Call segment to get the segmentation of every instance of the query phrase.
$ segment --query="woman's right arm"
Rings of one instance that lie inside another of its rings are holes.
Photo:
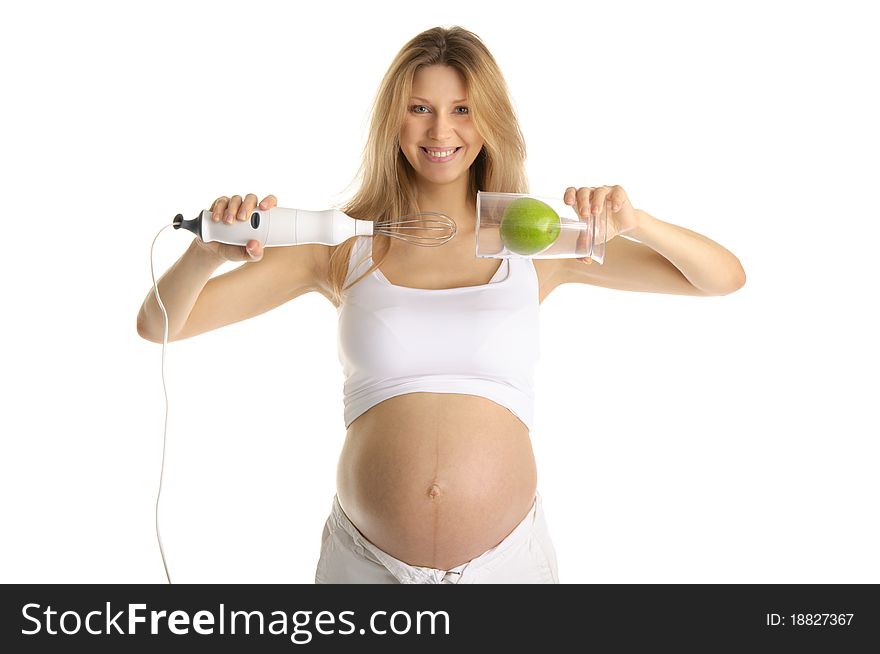
[[[214,242],[204,244],[195,239],[184,254],[157,282],[159,294],[168,315],[168,342],[183,339],[261,314],[309,291],[321,291],[329,257],[329,245],[311,244],[264,248],[255,240],[249,242],[256,255],[256,260],[247,254],[244,247],[224,245]],[[164,318],[152,285],[137,316],[137,331],[142,338],[159,343],[163,342]],[[241,196],[235,196],[231,199],[219,197],[212,207],[222,217],[228,209],[235,216],[242,205]],[[210,277],[224,261],[248,261],[235,269],[217,277]],[[256,204],[256,196],[248,195],[243,204],[242,219],[247,219]],[[270,196],[259,205],[269,209],[277,204],[274,196]]]
[[[168,270],[157,282],[158,291],[168,316],[168,341],[172,342],[185,324],[205,286],[215,271],[224,261],[211,252],[200,247],[194,240],[185,253]],[[137,315],[137,331],[141,337],[154,342],[162,342],[164,331],[164,318],[152,286]]]

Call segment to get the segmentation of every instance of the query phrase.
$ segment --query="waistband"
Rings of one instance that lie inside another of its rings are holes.
[[[338,496],[334,494],[331,518],[338,527],[345,530],[352,538],[354,543],[370,553],[402,583],[456,583],[465,570],[486,567],[493,567],[518,545],[527,540],[542,509],[541,495],[536,491],[535,499],[529,512],[508,535],[497,545],[471,560],[448,570],[440,570],[434,568],[410,565],[386,553],[366,538],[350,520],[343,510],[338,500]]]

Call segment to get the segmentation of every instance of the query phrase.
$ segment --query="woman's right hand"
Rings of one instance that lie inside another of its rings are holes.
[[[211,220],[215,222],[225,221],[229,223],[234,220],[242,221],[249,220],[251,214],[257,205],[257,196],[253,194],[247,194],[243,201],[241,195],[236,195],[231,198],[224,196],[217,198],[212,204],[210,208],[212,212]],[[219,258],[225,261],[259,261],[263,255],[263,245],[256,239],[249,240],[246,246],[230,245],[214,241],[204,243],[198,236],[195,240],[199,247],[211,252]],[[277,198],[273,195],[267,195],[259,204],[259,209],[265,211],[277,206]]]

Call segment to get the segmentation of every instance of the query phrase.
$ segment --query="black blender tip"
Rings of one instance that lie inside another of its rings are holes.
[[[193,219],[184,219],[182,214],[177,214],[174,219],[173,223],[174,229],[180,229],[181,227],[195,234],[201,238],[201,214],[197,217]]]

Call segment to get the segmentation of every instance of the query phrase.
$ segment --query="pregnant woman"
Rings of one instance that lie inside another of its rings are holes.
[[[440,212],[452,217],[459,229],[442,247],[416,247],[386,236],[355,237],[335,246],[313,245],[267,248],[252,240],[246,248],[196,240],[157,284],[169,317],[169,340],[180,340],[258,315],[308,292],[319,292],[336,307],[339,318],[339,356],[344,372],[344,419],[347,431],[337,470],[337,488],[323,532],[316,583],[558,583],[557,561],[537,486],[537,470],[530,439],[540,303],[561,283],[583,283],[632,291],[710,296],[734,292],[746,279],[737,257],[708,238],[635,209],[621,186],[567,187],[562,197],[582,215],[609,208],[609,225],[604,265],[589,265],[589,259],[475,258],[476,190],[527,194],[525,147],[503,77],[492,55],[476,35],[459,27],[435,28],[418,34],[396,55],[377,92],[362,168],[363,182],[351,201],[339,209],[355,219],[388,220],[416,212]],[[214,220],[246,220],[256,207],[265,210],[278,205],[276,197],[218,197],[211,206]],[[161,344],[165,324],[151,287],[138,317],[138,334]],[[212,279],[212,274],[224,261],[245,261],[245,265]]]

